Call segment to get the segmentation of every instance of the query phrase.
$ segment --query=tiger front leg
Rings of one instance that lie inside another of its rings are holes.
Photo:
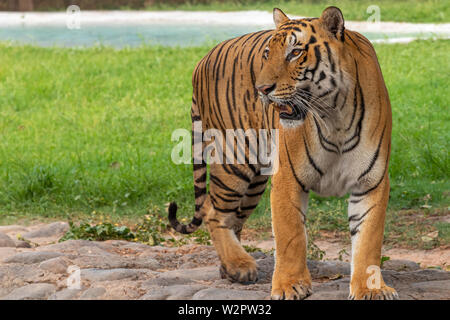
[[[383,239],[385,215],[389,196],[389,181],[387,173],[378,186],[378,187],[368,192],[353,193],[350,199],[349,209],[349,220],[352,245],[352,255],[350,291],[349,299],[382,300],[392,300],[398,298],[396,291],[385,284],[381,274],[380,266],[381,260],[381,250]]]
[[[277,300],[281,299],[294,300],[304,299],[312,293],[311,286],[311,277],[306,263],[307,239],[305,224],[305,217],[308,199],[308,193],[299,190],[298,186],[286,181],[295,181],[295,179],[283,179],[282,174],[278,173],[273,177],[271,198],[272,218],[272,223],[276,246],[276,253],[275,268],[272,280],[272,285],[271,298]]]

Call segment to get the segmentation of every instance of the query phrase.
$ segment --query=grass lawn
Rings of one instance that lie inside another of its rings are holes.
[[[3,43],[0,48],[0,224],[11,223],[19,220],[81,218],[105,216],[117,222],[134,221],[150,212],[164,213],[164,204],[175,199],[178,203],[181,214],[187,217],[193,214],[192,166],[188,165],[174,165],[170,157],[172,148],[171,133],[176,128],[190,128],[191,75],[196,62],[209,51],[210,47],[188,48],[147,47],[117,50],[103,47],[84,49],[43,48],[11,45]],[[388,219],[394,226],[387,226],[387,232],[402,232],[406,238],[414,240],[414,234],[408,235],[408,216],[417,218],[415,226],[424,232],[436,230],[449,242],[449,224],[426,218],[448,214],[450,182],[449,143],[450,97],[448,93],[450,68],[449,63],[450,40],[413,42],[409,44],[375,45],[390,94],[393,111],[393,135],[390,171],[392,189]],[[312,196],[309,224],[317,230],[347,230],[345,199],[323,199]],[[250,222],[255,228],[268,226],[270,217],[267,191]]]
[[[396,1],[386,0],[379,0],[375,1],[369,0],[286,0],[279,1],[267,0],[213,1],[208,4],[195,4],[195,1],[189,1],[190,3],[180,5],[160,4],[149,7],[148,10],[203,10],[226,11],[251,10],[259,10],[272,11],[275,6],[289,14],[310,17],[319,17],[323,10],[328,6],[333,5],[339,7],[342,11],[346,20],[367,20],[374,12],[367,12],[368,6],[377,5],[380,9],[380,15],[381,21],[424,22],[450,22],[450,7],[446,1],[440,0],[400,0]]]

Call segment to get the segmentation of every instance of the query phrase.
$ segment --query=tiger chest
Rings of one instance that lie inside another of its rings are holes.
[[[335,196],[340,197],[345,195],[353,188],[357,181],[357,176],[356,172],[358,171],[357,165],[350,157],[338,155],[340,156],[330,157],[318,163],[317,166],[321,166],[320,168],[321,174],[317,172],[314,176],[310,175],[309,183],[310,185],[310,189],[319,195],[324,197],[331,196]]]

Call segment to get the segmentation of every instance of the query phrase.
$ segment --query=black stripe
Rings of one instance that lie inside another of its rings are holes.
[[[236,68],[238,57],[239,56],[236,56],[233,63],[233,67],[231,77],[231,93],[232,97],[233,105],[234,110],[236,111],[236,103],[235,84]],[[239,118],[240,120],[240,117]]]
[[[288,160],[291,168],[291,170],[297,182],[301,187],[301,189],[305,192],[307,192],[305,188],[305,185],[301,182],[296,173],[293,166],[288,149],[287,148],[286,141],[284,141],[287,155],[288,156]]]
[[[217,193],[215,193],[215,196],[222,200],[222,201],[230,203],[231,202],[235,202],[239,200],[240,199],[240,195],[238,198],[230,199],[224,197]]]
[[[320,126],[315,118],[313,118],[315,122],[319,137],[319,141],[322,147],[327,151],[335,153],[338,153],[338,149],[339,150],[338,146],[333,143],[329,141],[323,136]],[[324,145],[324,142],[336,148],[336,150],[329,149],[329,148]]]
[[[229,193],[222,192],[224,196],[231,197],[239,197],[239,198],[243,196],[241,194],[237,192],[233,192]]]
[[[258,171],[254,165],[252,164],[248,164],[248,167],[252,170],[255,175],[259,172]]]
[[[222,65],[222,78],[226,77],[225,76],[225,72],[226,64],[228,56],[230,50],[233,46],[236,41],[232,42],[234,43],[230,43],[225,53],[224,58]],[[237,39],[232,39],[235,40]]]
[[[351,236],[352,236],[356,235],[359,231],[359,229],[358,229],[360,225],[361,225],[363,221],[360,221],[354,228],[350,230],[350,232]]]
[[[335,73],[336,71],[335,64],[328,42],[325,41],[324,44],[326,48],[329,61],[331,68],[332,73]]]
[[[233,165],[229,165],[229,166],[235,175],[242,180],[248,183],[252,182],[251,181],[250,178],[241,171],[236,167]]]
[[[259,186],[264,185],[267,183],[268,179],[267,179],[260,181],[256,182],[252,182],[249,186],[248,188],[251,189],[253,189]]]
[[[356,126],[355,133],[353,137],[348,140],[345,144],[351,141],[355,137],[357,136],[357,141],[351,146],[346,149],[343,150],[343,153],[349,152],[359,145],[360,141],[360,135],[362,128],[362,123],[364,118],[365,112],[365,104],[363,92],[359,82],[359,76],[357,71],[356,75],[357,87],[359,88],[360,102],[360,117]],[[357,64],[355,59],[356,70],[358,70],[358,67]]]
[[[235,192],[236,191],[226,185],[218,178],[210,173],[210,181],[218,186],[220,186],[219,187],[231,192]]]
[[[353,215],[348,218],[349,223],[351,221],[358,221],[364,218],[376,205],[374,205],[371,207],[361,215],[360,214],[357,218],[358,214]]]
[[[259,204],[256,204],[251,206],[241,207],[240,210],[243,211],[254,210],[257,206]]]
[[[379,155],[380,148],[383,140],[384,134],[386,127],[386,123],[380,139],[380,140],[375,153],[372,157],[371,161],[368,168],[358,177],[358,181],[359,180],[371,171]]]
[[[231,39],[223,43],[218,52],[216,55],[215,60],[213,67],[214,77],[218,78],[217,77],[219,66],[217,66],[218,63],[221,59],[222,58],[221,53],[223,49],[226,45],[227,43],[231,41]],[[220,66],[220,63],[219,64]]]
[[[268,31],[261,31],[259,35],[255,38],[251,45],[251,48],[248,54],[247,59],[247,63],[250,59],[251,56],[252,58],[253,51],[254,51],[256,47],[255,45],[258,40],[259,39],[265,34],[268,32],[270,32],[270,30],[266,30]]]
[[[316,164],[312,158],[309,151],[306,141],[304,136],[303,135],[304,144],[307,156],[310,163],[313,167],[319,174],[321,176],[323,176],[323,172]]]
[[[229,117],[231,120],[232,124],[232,128],[236,128],[236,124],[234,118],[234,114],[232,110],[232,108],[230,102],[229,96],[230,86],[230,79],[227,80],[226,95],[226,102],[229,113]]]
[[[261,191],[256,193],[252,193],[251,194],[249,193],[244,194],[248,197],[253,197],[262,195],[265,191],[265,189]]]
[[[224,207],[224,209],[214,206],[214,209],[223,213],[230,213],[235,212],[240,208],[238,207],[230,209],[225,209]]]
[[[199,183],[206,182],[207,176],[207,172],[205,171],[202,175],[195,180],[196,183]]]
[[[370,192],[376,189],[381,183],[384,179],[386,175],[387,167],[388,167],[389,153],[387,154],[386,161],[384,171],[382,176],[380,180],[372,187],[360,193],[352,193],[352,195],[358,197],[366,195]],[[390,148],[390,143],[389,141],[389,146],[388,151]]]
[[[202,169],[206,167],[206,165],[204,162],[200,164],[195,164],[194,162],[193,166],[193,170],[196,171]]]
[[[257,51],[258,52],[259,52],[263,49],[262,48],[272,36],[271,34],[270,36],[266,37],[259,47]]]
[[[291,201],[292,206],[300,212],[303,217],[304,223],[306,220],[306,214],[302,211],[300,207],[297,206]]]
[[[352,115],[351,120],[347,128],[346,127],[346,131],[349,131],[351,128],[354,121],[358,104],[357,103],[357,88],[358,84],[359,83],[355,84],[354,92],[353,107]]]
[[[250,62],[250,72],[252,83],[252,87],[254,91],[254,99],[256,100],[258,98],[258,94],[256,88],[255,89],[256,78],[254,70],[254,60],[255,56],[253,56]]]
[[[194,186],[195,194],[195,198],[201,197],[202,195],[206,194],[206,188],[201,188],[195,185]]]
[[[293,30],[298,32],[302,32],[302,30],[300,28],[296,27],[283,27],[278,30],[288,31],[292,31]]]

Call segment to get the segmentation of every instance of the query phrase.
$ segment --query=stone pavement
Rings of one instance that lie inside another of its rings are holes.
[[[68,229],[68,224],[58,222],[50,224],[31,227],[15,226],[0,226],[0,300],[33,299],[67,300],[76,299],[135,299],[154,300],[191,299],[195,300],[210,299],[268,299],[270,295],[270,285],[274,262],[273,256],[259,252],[252,253],[259,265],[259,279],[257,283],[249,285],[236,284],[220,278],[218,258],[212,246],[198,245],[186,245],[181,247],[171,248],[124,241],[112,240],[103,242],[80,240],[74,240],[58,243],[57,239]],[[382,273],[386,283],[395,287],[401,299],[450,299],[450,272],[434,269],[421,269],[417,263],[405,260],[390,260],[385,263]],[[313,294],[307,299],[346,299],[348,295],[350,266],[348,262],[336,261],[307,261],[313,280]],[[18,234],[27,241],[16,240]],[[29,241],[40,245],[31,247]]]

